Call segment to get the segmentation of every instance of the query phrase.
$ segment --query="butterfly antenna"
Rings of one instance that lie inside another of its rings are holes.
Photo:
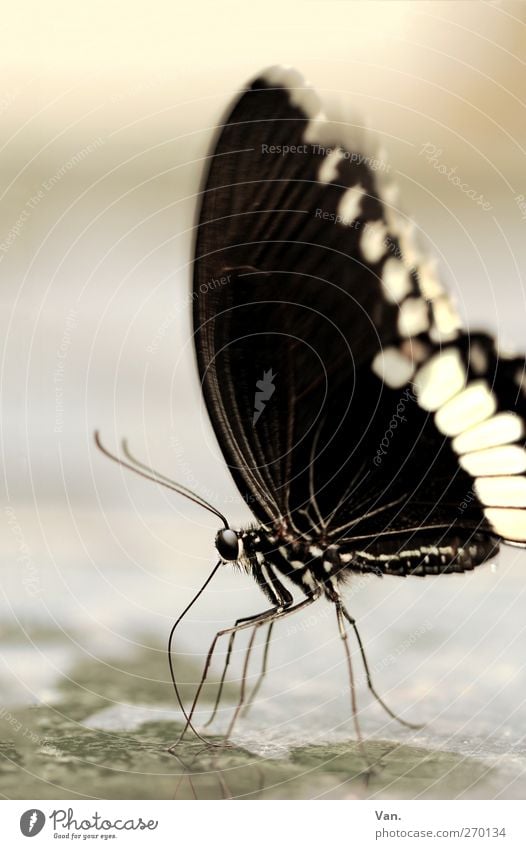
[[[95,442],[100,451],[107,457],[123,467],[129,469],[145,479],[150,480],[168,488],[207,510],[217,516],[223,523],[225,528],[229,529],[229,523],[223,514],[195,493],[163,476],[144,464],[137,462],[129,453],[126,448],[126,455],[132,462],[127,462],[111,452],[101,443],[99,431],[95,431],[94,436]]]
[[[184,707],[175,676],[172,658],[172,646],[174,634],[180,623],[211,581],[222,562],[220,559],[205,582],[175,622],[170,632],[168,643],[168,659],[171,679],[176,697],[186,722],[186,728],[190,727],[196,736],[209,746],[208,741],[200,735],[192,724],[191,719]],[[140,476],[153,481],[183,495],[218,516],[224,522],[225,528],[229,527],[227,520],[221,513],[210,506],[202,503],[199,497],[184,491],[176,484],[166,482],[160,477],[145,472],[120,458],[105,448],[101,441],[99,432],[95,431],[94,436],[97,447],[106,456],[118,464],[133,471]]]
[[[198,501],[203,507],[213,512],[225,522],[227,526],[226,520],[215,507],[199,495],[183,485],[178,483],[167,476],[139,460],[132,454],[129,448],[127,439],[123,438],[121,442],[121,448],[124,455],[131,463],[152,475],[158,480],[176,487],[183,494]]]
[[[204,583],[175,622],[170,632],[167,649],[169,667],[172,683],[177,700],[186,721],[186,725],[180,737],[178,743],[182,738],[185,732],[189,727],[196,736],[208,746],[211,744],[194,728],[191,719],[191,712],[189,715],[184,706],[175,675],[172,657],[172,648],[174,635],[177,628],[188,612],[204,591],[215,575],[222,563],[221,559],[215,566],[210,574]],[[172,754],[174,747],[173,746],[169,750]]]

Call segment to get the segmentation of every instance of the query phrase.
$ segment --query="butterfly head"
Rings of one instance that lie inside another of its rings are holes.
[[[241,543],[238,534],[233,530],[229,528],[224,528],[217,532],[215,540],[215,544],[218,552],[223,561],[229,562],[238,560],[241,553]]]

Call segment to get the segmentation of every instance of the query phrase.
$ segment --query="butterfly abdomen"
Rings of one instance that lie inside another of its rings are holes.
[[[410,537],[401,541],[395,536],[325,545],[301,538],[285,537],[262,528],[246,530],[242,535],[245,567],[259,580],[266,580],[270,571],[274,570],[302,589],[306,594],[321,593],[332,599],[337,592],[339,584],[349,579],[352,573],[370,573],[378,575],[421,576],[470,571],[496,554],[499,549],[496,539],[474,531],[469,542],[449,537],[440,543],[441,532],[434,532],[428,544],[422,544],[422,533],[419,538],[419,543],[411,545]]]

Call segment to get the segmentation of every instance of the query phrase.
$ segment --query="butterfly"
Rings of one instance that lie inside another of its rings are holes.
[[[252,628],[245,670],[257,630],[289,616],[323,597],[333,604],[349,667],[353,713],[358,731],[347,626],[355,630],[370,689],[392,715],[373,687],[356,623],[345,607],[342,590],[359,573],[421,577],[469,571],[493,557],[502,543],[526,544],[525,358],[502,354],[491,334],[466,332],[431,260],[421,253],[408,219],[397,209],[396,190],[380,157],[360,155],[346,142],[343,130],[326,119],[319,97],[295,70],[275,66],[260,75],[244,90],[221,126],[210,157],[196,231],[193,289],[195,349],[204,398],[219,445],[240,493],[255,515],[252,527],[231,529],[226,517],[194,493],[184,492],[218,515],[224,524],[215,541],[220,565],[237,564],[255,579],[267,600],[267,609],[218,634],[211,647],[203,677],[187,721],[189,725],[220,635],[231,635],[222,686],[235,634]],[[242,693],[229,733],[246,697],[243,680]]]

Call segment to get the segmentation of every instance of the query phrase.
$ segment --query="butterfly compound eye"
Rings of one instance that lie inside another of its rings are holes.
[[[239,542],[237,534],[232,529],[224,529],[217,532],[215,543],[217,549],[221,557],[226,561],[233,561],[239,558]]]

